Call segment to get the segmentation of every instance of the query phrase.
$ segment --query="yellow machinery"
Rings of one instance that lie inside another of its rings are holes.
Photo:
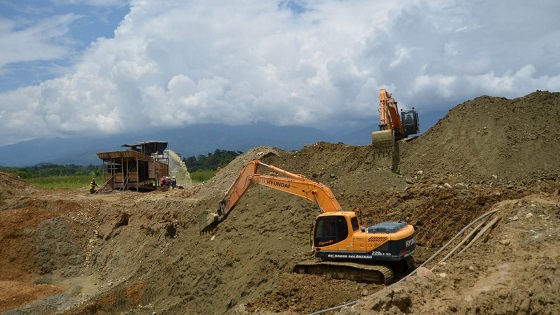
[[[211,231],[219,222],[224,220],[249,188],[254,184],[262,185],[307,199],[317,205],[322,212],[314,219],[311,236],[312,251],[316,258],[296,265],[294,271],[301,273],[327,274],[332,278],[340,278],[373,283],[390,283],[393,279],[393,270],[405,271],[413,267],[412,254],[416,248],[414,227],[404,222],[384,222],[367,227],[361,225],[359,208],[354,211],[344,211],[328,187],[298,174],[291,173],[274,166],[266,164],[258,160],[254,160],[247,163],[220,203],[216,213],[204,213],[201,224],[201,232]],[[265,167],[279,175],[266,175],[257,173],[259,166]]]

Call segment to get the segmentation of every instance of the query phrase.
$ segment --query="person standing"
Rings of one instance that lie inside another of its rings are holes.
[[[91,194],[95,193],[96,192],[95,188],[99,186],[96,183],[95,178],[92,178],[92,179],[89,186],[89,190]]]

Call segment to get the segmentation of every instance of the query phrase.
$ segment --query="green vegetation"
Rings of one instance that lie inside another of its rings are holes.
[[[27,179],[27,181],[40,187],[48,189],[76,189],[86,187],[89,189],[89,184],[92,177],[88,175],[71,175],[69,176],[56,176],[33,178]],[[102,177],[100,176],[95,178],[96,182],[99,186],[103,186]]]
[[[26,180],[31,183],[43,188],[52,189],[66,188],[73,189],[85,187],[89,187],[91,178],[95,178],[98,185],[102,185],[102,165],[89,165],[85,166],[77,165],[61,165],[42,163],[34,166],[21,168],[13,167],[0,167],[0,171],[11,173],[15,174],[21,178]]]
[[[57,177],[74,176],[74,175],[90,177],[88,181],[93,177],[100,176],[102,172],[102,165],[88,165],[86,166],[70,164],[72,165],[59,165],[47,163],[42,163],[34,166],[21,168],[13,167],[0,167],[0,171],[2,171],[16,174],[23,179],[27,179],[47,177]]]
[[[187,168],[191,175],[191,176],[198,171],[203,170],[213,170],[214,172],[223,167],[227,165],[239,155],[243,152],[239,151],[229,151],[216,149],[214,153],[208,153],[206,156],[202,155],[197,156],[199,157],[191,156],[183,159]]]
[[[190,173],[191,178],[193,182],[202,182],[206,181],[210,179],[215,175],[217,171],[215,170],[197,170],[197,171]]]

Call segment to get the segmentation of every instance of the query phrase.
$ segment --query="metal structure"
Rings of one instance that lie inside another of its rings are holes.
[[[98,157],[103,160],[104,179],[105,183],[104,188],[108,187],[112,190],[152,190],[157,189],[160,177],[169,175],[169,158],[165,151],[167,148],[168,143],[163,141],[147,141],[128,144],[124,144],[123,147],[128,147],[128,150],[97,153]]]

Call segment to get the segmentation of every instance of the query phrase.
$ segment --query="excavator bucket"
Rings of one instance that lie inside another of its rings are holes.
[[[234,208],[230,207],[228,211],[225,211],[224,208],[226,206],[226,202],[227,201],[223,200],[219,202],[217,210],[215,211],[208,210],[200,214],[198,219],[199,223],[200,234],[204,234],[210,232],[222,221],[226,218],[228,213]]]
[[[211,232],[218,224],[219,222],[219,214],[208,211],[205,211],[199,215],[198,222],[199,220],[199,226],[200,234],[203,234]]]
[[[381,152],[391,152],[393,148],[393,146],[395,142],[395,138],[394,134],[392,130],[383,130],[385,131],[380,131],[372,132],[372,143],[374,150]]]

